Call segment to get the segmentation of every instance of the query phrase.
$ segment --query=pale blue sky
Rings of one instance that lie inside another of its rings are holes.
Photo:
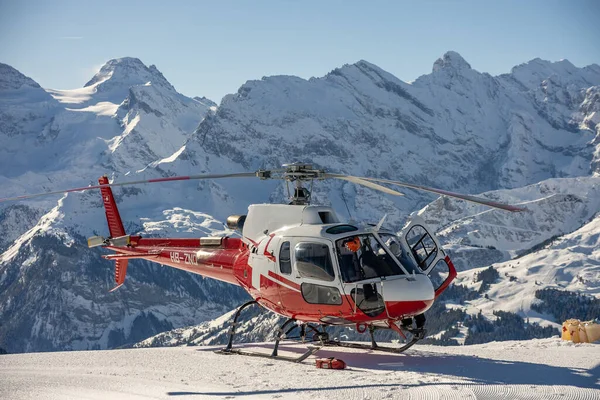
[[[139,57],[146,65],[155,64],[179,91],[190,96],[206,96],[217,102],[226,94],[234,92],[247,80],[269,75],[286,74],[304,77],[322,76],[336,67],[363,59],[378,65],[403,80],[409,81],[431,71],[432,63],[447,50],[457,50],[474,68],[494,75],[510,71],[510,67],[537,57],[554,61],[566,58],[579,67],[600,62],[600,1],[593,0],[422,1],[260,1],[134,1],[0,0],[0,62],[10,64],[48,88],[69,89],[83,86],[106,60],[126,56]]]

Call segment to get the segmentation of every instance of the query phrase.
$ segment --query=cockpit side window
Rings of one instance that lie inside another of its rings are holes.
[[[290,254],[290,243],[291,242],[287,241],[282,243],[280,250],[279,259],[280,270],[282,274],[290,275],[292,271],[292,268]]]
[[[302,242],[295,245],[295,263],[298,274],[302,277],[312,278],[327,281],[333,281],[335,276],[331,259],[329,246],[323,243]]]

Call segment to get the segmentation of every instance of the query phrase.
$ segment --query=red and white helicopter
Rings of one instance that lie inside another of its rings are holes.
[[[425,313],[456,276],[456,270],[437,239],[420,217],[413,217],[400,234],[382,229],[383,218],[376,226],[361,227],[342,222],[331,207],[310,204],[310,192],[304,187],[304,183],[327,179],[340,179],[394,195],[402,194],[379,183],[395,185],[431,192],[513,212],[525,209],[472,196],[391,180],[328,173],[306,164],[289,164],[280,169],[244,173],[182,176],[111,184],[106,176],[99,178],[99,185],[2,199],[0,201],[18,200],[53,194],[100,189],[108,223],[109,237],[94,236],[88,239],[88,247],[100,246],[115,252],[102,257],[115,261],[115,290],[124,283],[129,260],[142,259],[180,269],[243,287],[254,299],[238,308],[229,335],[229,342],[221,352],[264,356],[300,362],[324,346],[348,346],[395,352],[402,352],[424,337]],[[242,237],[164,238],[147,238],[126,234],[110,187],[184,180],[234,178],[253,177],[261,179],[280,179],[295,185],[289,204],[257,204],[249,206],[248,214],[231,216],[227,220],[228,227],[238,231]],[[231,348],[240,311],[252,304],[257,304],[289,319],[278,329],[272,355],[266,355]],[[359,333],[368,330],[371,336],[371,346],[329,339],[324,327],[329,325],[354,325]],[[302,340],[315,341],[305,353],[295,358],[278,356],[278,343],[295,329],[299,329]],[[375,341],[373,334],[376,329],[392,329],[407,341],[399,348],[380,347]],[[430,276],[434,270],[448,274],[445,280],[435,288]]]

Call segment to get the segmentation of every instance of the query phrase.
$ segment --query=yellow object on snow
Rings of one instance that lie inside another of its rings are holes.
[[[589,342],[588,339],[585,326],[584,323],[580,323],[578,326],[578,334],[580,342],[584,343],[588,343]]]
[[[569,324],[568,323],[568,328],[571,338],[571,340],[575,343],[580,343],[581,341],[579,335],[579,331],[580,321],[578,320],[571,320],[574,321]]]
[[[596,341],[600,339],[600,324],[596,323],[595,324],[593,321],[589,321],[585,323],[585,329],[588,341],[591,343]]]
[[[600,324],[598,324],[593,321],[588,321],[582,322],[576,319],[569,319],[563,323],[561,340],[570,340],[576,343],[591,343],[600,339]]]
[[[569,319],[564,322],[562,328],[562,340],[572,340],[572,337],[570,331],[570,327],[571,325],[576,323],[577,325],[579,324],[579,320],[575,319]]]

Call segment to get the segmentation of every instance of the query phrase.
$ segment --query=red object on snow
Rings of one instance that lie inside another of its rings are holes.
[[[346,364],[343,360],[332,357],[328,358],[321,358],[316,360],[316,366],[317,368],[326,369],[344,369],[346,368]]]

